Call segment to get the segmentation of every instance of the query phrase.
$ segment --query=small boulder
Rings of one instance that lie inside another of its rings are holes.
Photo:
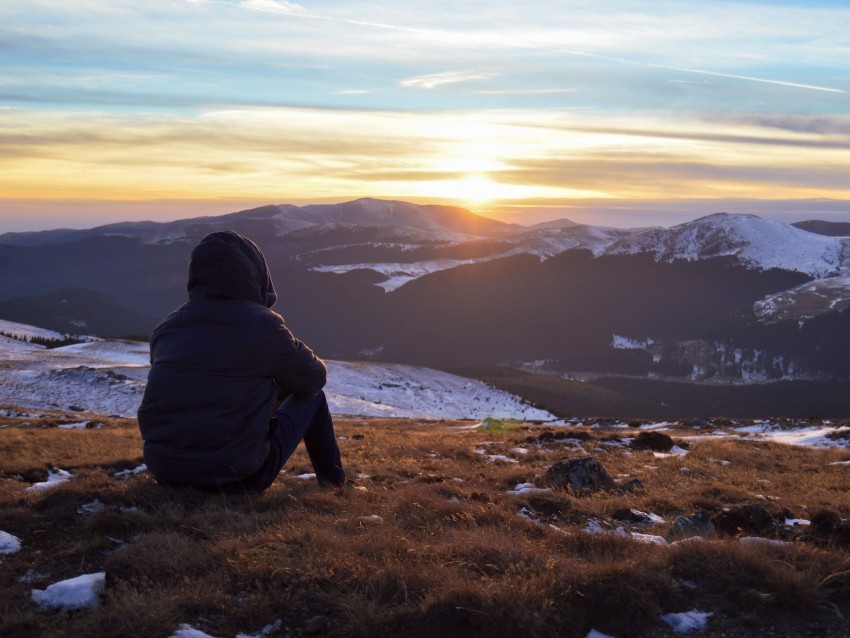
[[[630,444],[633,449],[644,450],[649,450],[659,452],[669,452],[674,444],[673,439],[668,435],[659,432],[651,431],[641,432]]]
[[[612,518],[618,521],[625,523],[645,525],[649,525],[656,522],[653,517],[642,511],[631,508],[623,507],[615,510],[612,514]],[[656,517],[657,519],[661,517]]]
[[[763,536],[772,536],[776,534],[778,529],[777,523],[765,507],[759,504],[747,504],[732,508],[716,513],[711,520],[718,532],[732,536],[748,535]]]
[[[850,546],[850,522],[842,520],[838,513],[830,510],[823,510],[816,513],[811,519],[810,527],[805,536],[806,540],[809,540],[820,545],[835,545],[845,547]]]
[[[716,530],[711,520],[711,514],[703,509],[691,516],[687,516],[681,515],[675,518],[667,535],[668,539],[675,540],[697,536],[707,538],[711,538],[716,536]]]
[[[634,478],[623,484],[620,489],[625,493],[641,492],[645,491],[645,485],[640,479]]]
[[[545,481],[554,486],[571,488],[576,494],[585,494],[594,493],[612,486],[614,481],[603,466],[596,460],[589,457],[570,459],[559,462],[549,468],[545,476]]]

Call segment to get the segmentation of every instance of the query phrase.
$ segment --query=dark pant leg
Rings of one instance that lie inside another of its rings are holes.
[[[245,488],[255,491],[263,491],[271,485],[286,462],[294,452],[301,440],[303,440],[318,480],[321,484],[342,485],[345,478],[333,424],[324,392],[320,392],[308,397],[289,396],[276,410],[273,418],[277,420],[277,426],[270,439],[271,448],[269,455],[260,472],[250,479],[250,484]]]

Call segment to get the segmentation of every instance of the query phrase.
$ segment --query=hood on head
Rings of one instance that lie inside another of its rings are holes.
[[[255,301],[271,308],[277,297],[266,261],[260,248],[252,241],[232,231],[222,231],[207,235],[192,251],[189,267],[189,277],[187,287],[191,298],[219,298]]]

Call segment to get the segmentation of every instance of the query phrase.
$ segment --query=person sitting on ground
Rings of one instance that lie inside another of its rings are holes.
[[[280,315],[271,310],[277,298],[265,258],[256,243],[232,231],[208,234],[193,250],[189,264],[188,301],[165,318],[153,331],[150,344],[151,368],[138,416],[147,467],[159,483],[169,486],[231,491],[264,492],[273,482],[302,439],[320,485],[341,486],[346,482],[334,429],[323,388],[326,382],[326,367],[313,351],[291,334]]]

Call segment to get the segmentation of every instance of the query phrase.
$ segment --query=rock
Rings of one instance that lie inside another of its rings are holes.
[[[820,544],[836,545],[845,547],[850,546],[850,523],[841,519],[838,513],[828,510],[822,510],[812,516],[810,526],[804,538],[807,540]]]
[[[545,431],[535,437],[528,437],[525,441],[526,444],[542,444],[566,440],[575,440],[586,441],[593,438],[587,431],[579,430],[563,430],[557,432]]]
[[[705,510],[701,510],[690,517],[682,515],[675,518],[667,535],[667,539],[681,539],[695,536],[709,538],[716,536],[716,530],[711,520],[711,514]]]
[[[639,479],[635,478],[630,480],[621,486],[621,490],[626,493],[637,492],[641,492],[645,491],[645,484]]]
[[[746,504],[741,506],[718,512],[710,519],[718,532],[732,536],[748,535],[763,536],[774,536],[777,532],[777,523],[765,507],[759,504]]]
[[[626,523],[647,523],[651,522],[650,519],[641,512],[633,509],[624,507],[616,509],[612,514],[612,518],[618,521]]]
[[[576,494],[585,494],[594,493],[612,486],[614,481],[603,466],[597,461],[589,457],[574,459],[570,459],[559,462],[549,468],[545,476],[545,481],[554,486],[571,488]]]
[[[650,450],[660,452],[668,452],[674,445],[673,439],[668,435],[658,432],[651,431],[647,432],[641,432],[631,443],[632,449],[645,450]]]

